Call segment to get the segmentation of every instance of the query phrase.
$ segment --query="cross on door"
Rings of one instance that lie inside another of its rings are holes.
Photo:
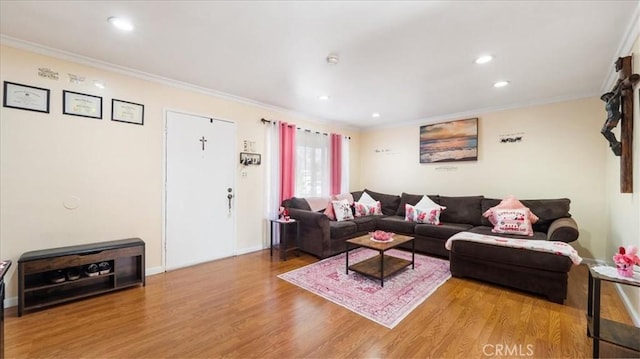
[[[205,149],[205,142],[207,142],[207,141],[203,135],[201,139],[198,140],[202,143],[202,151],[206,150]]]

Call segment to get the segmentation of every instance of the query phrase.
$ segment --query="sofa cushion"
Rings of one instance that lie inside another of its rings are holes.
[[[388,216],[390,217],[377,218],[377,229],[397,233],[410,234],[414,234],[414,228],[416,224],[413,222],[404,221],[404,217],[394,216]]]
[[[307,210],[311,211],[311,206],[310,208],[309,204],[306,199],[303,198],[293,197],[292,198],[288,200],[288,208],[295,208],[300,209]]]
[[[357,232],[364,232],[375,231],[376,229],[376,218],[380,218],[379,217],[373,216],[364,216],[362,217],[356,217],[354,220],[350,221],[355,223],[357,227]]]
[[[356,233],[357,229],[357,224],[353,221],[329,221],[331,238],[333,239],[346,237],[351,236]]]
[[[396,195],[392,195],[375,192],[368,189],[363,190],[368,193],[371,197],[377,201],[380,201],[382,205],[382,213],[386,215],[395,215],[398,209],[400,202],[400,196]],[[355,201],[359,201],[360,197]]]
[[[572,264],[571,260],[564,256],[529,250],[491,245],[492,244],[479,243],[461,240],[457,240],[452,243],[452,251],[457,255],[461,255],[478,260],[516,266],[517,267],[526,267],[536,269],[544,269],[545,271],[568,272],[571,268]],[[504,275],[510,275],[507,271]]]
[[[538,231],[546,233],[548,231],[549,227],[553,221],[559,218],[571,217],[569,212],[570,208],[570,200],[566,198],[562,198],[558,199],[523,200],[521,202],[540,218],[533,226],[534,231]]]
[[[442,222],[466,224],[481,225],[483,219],[482,214],[481,200],[485,197],[481,196],[477,196],[455,197],[440,196],[438,204],[447,207],[447,210],[442,211],[440,219]]]
[[[492,231],[493,227],[490,223],[489,226],[477,226],[472,228],[467,231],[480,234],[491,236],[497,236],[502,237],[523,239],[532,240],[547,240],[547,235],[543,232],[538,232],[534,231],[533,236],[522,235],[506,234],[497,234]]]
[[[425,195],[419,195],[404,193],[404,191],[401,195],[400,202],[396,215],[400,216],[405,217],[406,214],[405,209],[405,205],[408,204],[415,206],[423,197]],[[439,195],[427,195],[430,199],[439,204]]]
[[[443,239],[447,239],[455,234],[463,231],[467,231],[473,227],[473,226],[469,224],[449,223],[445,223],[441,222],[439,225],[423,224],[415,224],[415,234],[428,237]]]

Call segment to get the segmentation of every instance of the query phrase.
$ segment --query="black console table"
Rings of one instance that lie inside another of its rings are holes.
[[[27,252],[22,255],[18,262],[18,316],[22,316],[23,311],[46,307],[94,295],[106,293],[125,288],[140,285],[145,286],[145,242],[138,238],[126,239],[50,249]]]
[[[589,266],[589,273],[587,315],[587,335],[593,338],[593,358],[599,358],[599,342],[602,341],[617,345],[640,353],[640,328],[606,319],[600,317],[601,299],[601,282],[605,281],[640,287],[640,283],[598,273],[593,266]]]
[[[270,255],[273,256],[273,251],[274,247],[278,247],[280,254],[280,259],[286,261],[287,257],[287,252],[294,250],[299,253],[298,247],[300,231],[300,223],[294,219],[285,220],[279,219],[271,219],[270,235]],[[279,241],[278,245],[274,245],[274,237],[277,232],[273,230],[276,225],[279,229],[280,233]],[[291,229],[295,229],[293,243],[291,240],[289,230]]]

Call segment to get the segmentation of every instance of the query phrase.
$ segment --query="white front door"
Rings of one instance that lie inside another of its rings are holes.
[[[235,142],[236,128],[235,123],[169,111],[166,118],[166,162],[165,249],[166,269],[169,270],[234,255],[236,241],[234,222]]]

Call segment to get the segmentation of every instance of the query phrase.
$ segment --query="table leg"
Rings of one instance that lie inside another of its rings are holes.
[[[593,339],[593,358],[599,358],[599,347],[600,325],[600,299],[601,283],[600,279],[595,279],[593,285],[593,316],[592,320],[593,324],[593,331],[592,335]]]
[[[349,244],[347,241],[346,246],[346,251],[345,255],[346,259],[346,273],[348,276],[349,272]]]
[[[283,224],[280,224],[280,241],[281,239],[280,248],[281,260],[286,261],[286,257],[288,244],[288,239],[287,226]]]
[[[412,269],[415,269],[415,239],[416,238],[412,239]]]
[[[273,222],[269,222],[269,256],[273,257]]]
[[[380,265],[381,283],[381,287],[384,287],[384,252],[382,251],[380,251]]]
[[[296,244],[295,242],[296,250],[296,256],[300,256],[299,244],[300,242],[299,238],[300,236],[300,222],[298,221],[296,221]]]

